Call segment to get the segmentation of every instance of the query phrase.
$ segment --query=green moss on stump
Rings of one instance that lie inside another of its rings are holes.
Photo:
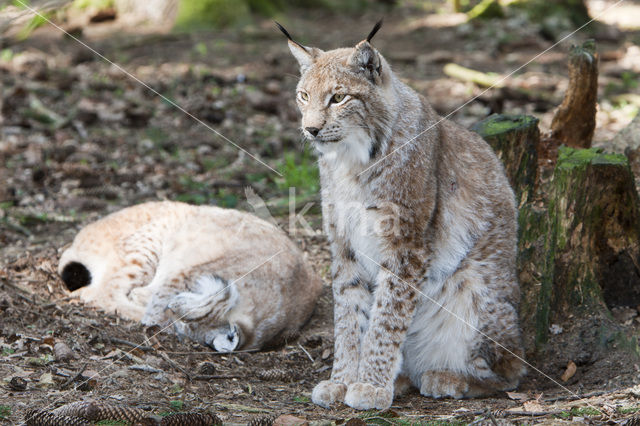
[[[626,156],[622,154],[606,153],[600,148],[578,149],[570,148],[572,147],[561,146],[559,149],[557,164],[557,168],[561,170],[568,170],[589,165],[610,165],[628,167],[628,160]]]
[[[516,195],[518,205],[522,206],[531,199],[535,189],[537,169],[537,147],[540,137],[537,125],[539,120],[535,117],[523,115],[514,116],[493,114],[472,127],[472,130],[481,135],[494,150],[503,163],[509,181]]]
[[[471,129],[479,134],[484,138],[490,138],[502,134],[522,129],[527,129],[538,124],[539,120],[533,116],[523,115],[507,115],[493,114],[485,119],[475,124]]]

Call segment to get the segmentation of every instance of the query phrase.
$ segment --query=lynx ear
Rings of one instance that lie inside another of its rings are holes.
[[[298,62],[300,66],[301,73],[303,73],[312,65],[314,58],[316,49],[306,47],[292,39],[292,38],[286,29],[281,25],[277,22],[275,22],[277,26],[283,33],[288,39],[288,45],[291,52]]]
[[[349,63],[353,70],[358,73],[363,73],[367,79],[376,84],[381,82],[381,59],[376,49],[372,47],[368,41],[365,40],[357,44],[353,53],[349,59]]]

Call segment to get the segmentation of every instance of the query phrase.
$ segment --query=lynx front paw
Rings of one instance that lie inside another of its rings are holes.
[[[316,404],[329,409],[333,403],[337,401],[342,402],[344,399],[347,388],[345,384],[329,380],[324,380],[314,387],[312,394],[312,401]]]
[[[354,383],[348,386],[344,403],[355,409],[364,410],[372,409],[383,410],[387,409],[392,405],[393,394],[392,390],[380,387],[377,387],[368,383]]]
[[[452,372],[442,371],[427,371],[422,376],[420,393],[425,396],[436,398],[451,397],[457,399],[464,398],[469,391],[469,383],[461,376]]]

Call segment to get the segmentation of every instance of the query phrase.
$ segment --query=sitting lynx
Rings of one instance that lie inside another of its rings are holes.
[[[326,407],[339,400],[356,409],[385,409],[391,406],[396,379],[411,383],[425,396],[464,398],[515,388],[524,371],[518,313],[519,289],[516,276],[516,209],[513,195],[499,159],[479,136],[437,116],[425,99],[400,81],[370,41],[380,26],[380,22],[366,39],[354,47],[326,51],[297,44],[282,27],[290,49],[302,69],[297,89],[297,102],[302,114],[302,129],[319,154],[324,229],[331,244],[334,301],[335,356],[331,378],[316,385],[311,396],[315,403]]]
[[[177,334],[186,336],[222,352],[244,349],[257,349],[293,336],[311,315],[322,285],[320,280],[311,270],[299,249],[276,227],[248,213],[210,206],[193,206],[182,203],[165,201],[145,203],[116,212],[82,229],[70,247],[61,255],[59,272],[67,288],[92,305],[150,325],[172,325]]]

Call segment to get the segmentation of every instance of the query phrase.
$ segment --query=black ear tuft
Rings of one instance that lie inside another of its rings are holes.
[[[288,31],[280,24],[276,21],[274,21],[276,25],[280,30],[290,41],[295,42],[292,38]]]
[[[91,275],[88,269],[82,264],[78,262],[71,262],[65,266],[62,272],[61,277],[66,286],[68,290],[73,291],[88,285],[91,283]]]
[[[280,30],[288,39],[290,41],[296,45],[300,47],[306,51],[307,49],[306,47],[294,40],[286,29],[280,24],[276,21],[274,21],[276,25]]]
[[[367,42],[371,42],[371,40],[379,30],[381,27],[383,23],[383,19],[380,19],[375,25],[374,27],[369,34],[366,39]]]

